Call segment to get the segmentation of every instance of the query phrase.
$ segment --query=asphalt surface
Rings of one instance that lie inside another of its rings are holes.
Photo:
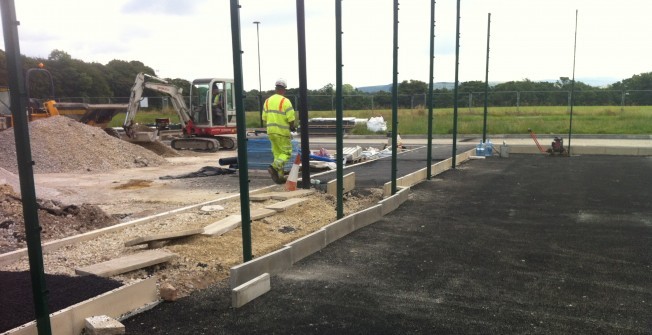
[[[272,290],[239,309],[230,308],[230,290],[226,282],[171,303],[163,303],[154,308],[123,321],[129,334],[652,334],[652,182],[652,157],[590,156],[550,157],[546,155],[512,155],[508,158],[473,160],[412,188],[409,200],[377,222],[342,238],[271,279]]]

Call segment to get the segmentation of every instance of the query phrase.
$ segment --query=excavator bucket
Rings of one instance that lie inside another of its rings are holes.
[[[125,130],[126,130],[127,136],[123,138],[130,142],[140,143],[147,142],[155,142],[158,138],[158,129],[152,128],[142,125],[137,124]]]

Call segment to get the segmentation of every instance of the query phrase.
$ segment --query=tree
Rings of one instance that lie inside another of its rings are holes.
[[[425,94],[428,89],[428,85],[424,82],[417,80],[412,80],[408,81],[404,81],[398,84],[398,95],[408,95]]]

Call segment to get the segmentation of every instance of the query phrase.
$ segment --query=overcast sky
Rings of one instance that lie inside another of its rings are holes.
[[[652,72],[652,18],[652,2],[647,0],[461,0],[459,81],[485,80],[487,29],[487,16],[491,13],[489,80],[497,82],[515,80],[556,80],[560,77],[572,77],[575,18],[578,9],[576,79],[587,82],[596,78],[609,84],[645,72]],[[46,58],[53,49],[63,50],[76,59],[105,64],[114,59],[129,61],[137,60],[153,68],[160,77],[191,79],[207,77],[233,77],[230,1],[224,0],[56,0],[15,0],[21,54]],[[244,88],[248,90],[259,88],[257,32],[254,21],[260,21],[259,31],[262,90],[271,89],[277,77],[286,77],[289,87],[298,87],[298,68],[296,0],[240,0],[241,41],[243,50]],[[392,83],[393,0],[343,0],[343,83],[359,87]],[[335,81],[335,0],[305,0],[308,88],[317,89]],[[400,0],[399,32],[398,81],[414,79],[429,82],[430,0]],[[436,0],[434,82],[455,80],[455,62],[456,0]]]

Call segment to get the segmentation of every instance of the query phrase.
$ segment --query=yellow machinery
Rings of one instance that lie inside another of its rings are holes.
[[[118,136],[116,131],[111,128],[107,128],[109,123],[115,115],[121,112],[125,112],[127,108],[127,104],[94,104],[80,103],[58,102],[54,99],[54,86],[50,72],[40,66],[39,68],[27,69],[25,83],[28,96],[27,116],[29,121],[32,121],[53,116],[60,115],[72,118],[82,123],[102,128],[110,134],[114,136]],[[47,99],[40,100],[32,97],[29,86],[30,78],[36,72],[40,72],[45,74],[48,80],[49,90],[49,95]],[[0,87],[0,130],[6,129],[13,126],[13,119],[9,107],[9,90],[5,87]]]

